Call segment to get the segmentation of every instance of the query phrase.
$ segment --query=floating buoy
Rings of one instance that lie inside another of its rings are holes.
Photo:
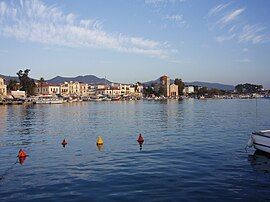
[[[99,135],[96,143],[98,145],[103,145],[104,142],[103,141],[102,137],[100,136]]]
[[[64,138],[62,142],[63,147],[65,147],[67,144],[67,142]]]
[[[18,158],[23,158],[27,157],[27,155],[25,151],[21,149],[20,149],[18,153],[18,157],[17,155]]]
[[[139,144],[143,144],[144,140],[144,139],[140,133],[138,139],[139,140],[137,140]]]

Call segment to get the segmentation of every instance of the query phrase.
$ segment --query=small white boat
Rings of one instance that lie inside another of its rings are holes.
[[[38,96],[34,99],[36,104],[61,104],[63,103],[63,99],[58,98],[53,96]]]
[[[260,130],[262,131],[253,132],[249,140],[247,145],[248,147],[252,147],[252,145],[255,149],[260,150],[265,152],[270,153],[270,130]]]
[[[101,101],[111,101],[111,99],[107,97],[105,97],[101,99],[103,100]]]

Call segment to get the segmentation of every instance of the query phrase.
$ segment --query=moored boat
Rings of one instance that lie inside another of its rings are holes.
[[[119,96],[117,97],[113,97],[112,96],[111,101],[118,101],[122,98]]]
[[[38,104],[61,104],[63,103],[63,99],[57,97],[51,96],[37,96],[35,99],[35,103]]]
[[[260,130],[262,131],[253,132],[248,142],[248,146],[251,147],[253,146],[255,149],[260,150],[265,152],[270,153],[270,130]]]

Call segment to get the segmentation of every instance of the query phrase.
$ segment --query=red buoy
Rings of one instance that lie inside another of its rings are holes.
[[[21,149],[20,149],[18,153],[18,157],[17,155],[18,158],[23,158],[27,157],[27,155],[25,151]]]
[[[139,144],[142,144],[144,141],[144,139],[140,133],[138,139],[139,140],[137,140]]]

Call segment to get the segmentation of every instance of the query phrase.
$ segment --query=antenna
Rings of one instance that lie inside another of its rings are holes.
[[[258,105],[257,100],[257,95],[255,99],[256,99],[256,131],[258,131],[258,108],[257,110]]]

